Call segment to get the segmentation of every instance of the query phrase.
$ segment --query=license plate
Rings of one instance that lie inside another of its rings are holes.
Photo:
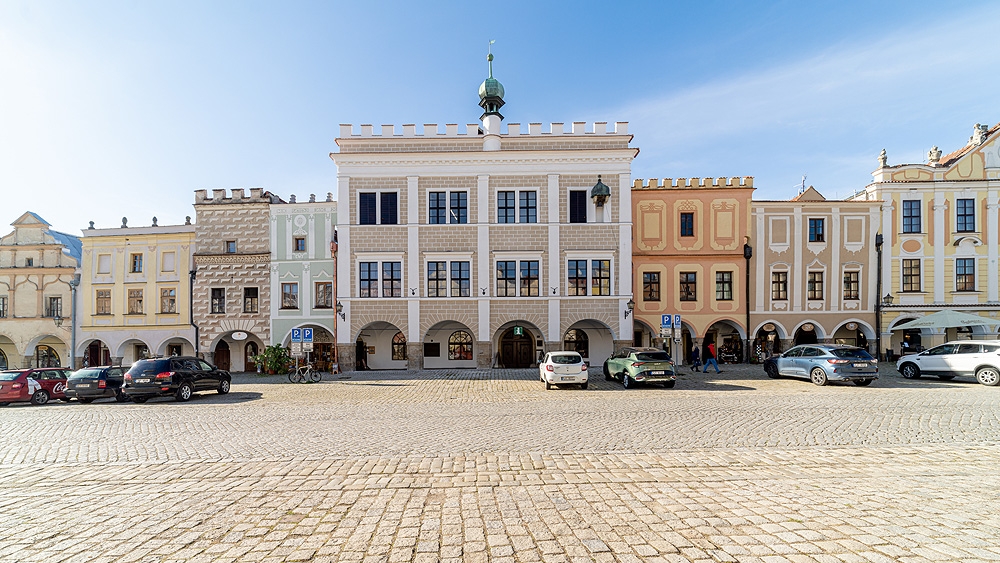
[[[651,371],[650,370],[649,375],[664,375],[665,373],[665,371]]]
[[[79,388],[89,388],[90,386],[90,384],[78,384],[74,387]]]
[[[151,379],[137,379],[136,382],[139,383],[150,383],[151,381]]]
[[[576,378],[570,377],[561,377],[560,380],[563,381],[570,381]]]
[[[858,368],[863,368],[868,367],[868,364],[866,363],[855,363],[854,362],[853,367]]]

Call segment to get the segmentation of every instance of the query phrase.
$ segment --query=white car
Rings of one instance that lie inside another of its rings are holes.
[[[552,385],[579,384],[582,390],[588,387],[588,367],[579,353],[568,351],[547,352],[539,365],[540,381],[544,381],[546,389],[551,389]]]
[[[982,385],[995,386],[1000,384],[1000,340],[963,340],[942,344],[919,353],[904,356],[897,361],[897,369],[904,378],[913,379],[926,375],[934,375],[941,379],[948,380],[958,376],[975,377]]]

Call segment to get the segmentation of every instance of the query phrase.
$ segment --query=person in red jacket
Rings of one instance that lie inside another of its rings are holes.
[[[707,373],[707,371],[710,365],[714,366],[717,373],[722,373],[717,363],[715,350],[714,343],[709,343],[707,349],[704,365],[704,369],[703,373]]]

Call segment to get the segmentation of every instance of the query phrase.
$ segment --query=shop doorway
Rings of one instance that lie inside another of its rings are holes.
[[[508,329],[501,335],[500,340],[499,361],[500,367],[517,369],[530,367],[535,362],[535,343],[533,338],[525,327],[516,326]]]
[[[228,343],[223,340],[220,340],[214,354],[214,364],[221,370],[230,370],[231,363],[230,350]]]
[[[111,365],[111,358],[110,351],[104,343],[98,339],[89,344],[84,359],[85,365],[89,367],[103,366],[107,366]]]

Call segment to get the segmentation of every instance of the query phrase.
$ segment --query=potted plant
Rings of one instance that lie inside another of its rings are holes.
[[[254,357],[253,361],[263,365],[268,374],[281,373],[287,364],[290,357],[287,350],[283,347],[279,345],[273,345],[265,347],[261,354]]]

